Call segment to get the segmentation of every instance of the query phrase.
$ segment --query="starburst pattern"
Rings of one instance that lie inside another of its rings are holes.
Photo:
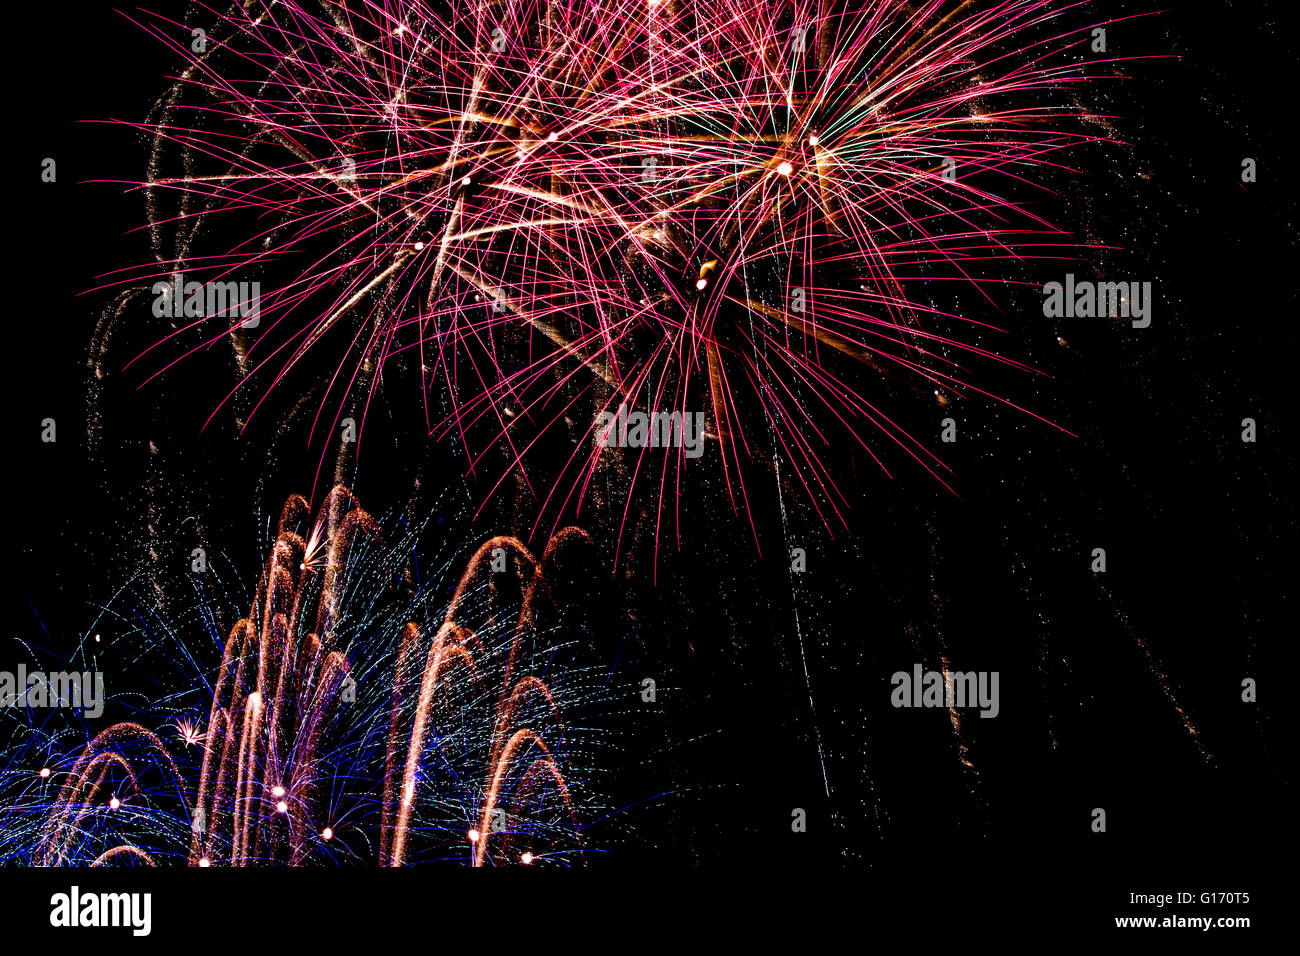
[[[227,316],[185,319],[145,355],[159,371],[189,352],[229,340],[240,363],[239,389],[263,382],[250,413],[302,366],[320,387],[317,437],[353,414],[361,425],[385,376],[415,381],[430,433],[455,437],[470,473],[504,461],[487,488],[520,474],[542,514],[574,514],[598,487],[627,495],[641,481],[656,500],[655,540],[691,470],[682,453],[629,455],[606,450],[591,422],[624,404],[656,410],[703,409],[732,506],[750,509],[744,474],[752,461],[780,461],[828,525],[845,522],[845,500],[825,454],[838,437],[886,467],[900,453],[943,482],[946,467],[888,409],[898,389],[933,399],[987,394],[967,365],[988,360],[1029,370],[964,333],[985,329],[1002,263],[1065,257],[1078,247],[1020,199],[1066,150],[1099,138],[1071,127],[1073,89],[1091,78],[1084,4],[1065,0],[866,0],[855,2],[736,0],[694,6],[674,0],[535,0],[471,3],[279,0],[236,5],[221,15],[209,41],[191,41],[185,24],[150,19],[145,26],[191,61],[145,129],[156,141],[147,187],[158,262],[127,280],[183,273],[188,281],[261,281],[258,328]],[[954,313],[924,290],[954,281],[968,288],[970,306]],[[532,452],[560,459],[537,484],[523,465]]]

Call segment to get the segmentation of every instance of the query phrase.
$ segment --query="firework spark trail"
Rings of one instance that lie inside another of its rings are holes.
[[[405,614],[427,617],[441,588],[423,587],[411,603],[388,607],[394,580],[411,556],[414,538],[393,541],[344,488],[334,488],[314,521],[305,499],[294,495],[283,508],[250,612],[231,628],[202,716],[170,719],[182,747],[175,757],[157,733],[136,722],[114,723],[70,756],[57,752],[54,737],[31,733],[13,762],[44,761],[42,773],[5,770],[3,783],[23,786],[0,822],[0,852],[44,865],[169,864],[182,860],[196,866],[301,865],[323,856],[394,865],[448,857],[477,866],[491,863],[584,862],[586,822],[609,813],[593,801],[590,728],[563,720],[564,709],[607,700],[610,668],[578,666],[578,646],[559,638],[543,620],[563,612],[549,575],[592,546],[584,531],[570,527],[550,541],[538,560],[514,537],[492,538],[477,549],[464,567],[434,640]],[[30,798],[32,780],[42,792],[61,780],[48,797]],[[514,556],[514,568],[499,566],[507,551]]]
[[[522,460],[561,418],[585,420],[646,392],[655,408],[704,403],[733,508],[746,511],[745,462],[781,454],[826,523],[844,524],[843,498],[823,454],[840,431],[882,465],[874,434],[942,482],[940,462],[864,392],[863,366],[890,381],[991,397],[949,353],[1025,366],[928,325],[990,327],[973,316],[948,314],[914,299],[907,283],[953,280],[973,288],[979,307],[993,310],[996,263],[1067,257],[1081,247],[1005,191],[1040,188],[1033,173],[1061,169],[1060,152],[1105,139],[1068,128],[1078,109],[1059,101],[1101,71],[1074,55],[1089,37],[1070,0],[791,2],[725,0],[704,6],[641,0],[484,0],[467,9],[430,1],[286,2],[234,6],[221,16],[208,51],[191,53],[177,24],[157,18],[141,24],[190,62],[154,119],[138,126],[156,138],[148,189],[158,241],[158,263],[113,280],[157,279],[158,268],[197,277],[277,276],[260,300],[263,327],[255,338],[226,318],[192,317],[139,357],[151,357],[173,339],[181,352],[155,371],[231,336],[246,374],[221,406],[254,378],[269,383],[251,412],[310,355],[329,354],[313,433],[337,426],[349,406],[363,423],[386,362],[417,365],[425,418],[435,436],[455,436],[471,470],[496,445],[531,488]],[[610,458],[580,440],[550,488],[533,489],[545,503],[578,508]],[[683,485],[681,453],[629,475],[656,485],[660,509]],[[195,246],[207,222],[244,240],[202,257]],[[767,450],[747,439],[760,419],[779,439]],[[184,164],[178,176],[164,173],[175,149]],[[751,288],[741,276],[770,276]]]
[[[1141,653],[1147,669],[1158,683],[1163,694],[1177,715],[1180,722],[1204,761],[1213,764],[1215,758],[1202,741],[1200,732],[1188,713],[1179,701],[1174,685],[1165,669],[1153,653],[1146,638],[1138,633],[1108,587],[1099,583],[1096,588],[1104,598],[1114,618],[1123,628]]]

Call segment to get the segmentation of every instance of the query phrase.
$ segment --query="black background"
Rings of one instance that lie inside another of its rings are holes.
[[[1113,273],[1156,283],[1155,319],[1148,330],[1076,320],[1018,322],[1014,352],[1052,377],[994,375],[993,386],[1079,436],[1074,439],[991,402],[908,410],[956,474],[956,496],[906,468],[892,480],[850,459],[851,532],[829,535],[797,507],[784,533],[771,496],[759,499],[759,547],[725,504],[692,505],[682,547],[662,550],[653,583],[647,559],[624,558],[606,587],[636,624],[623,666],[662,680],[662,713],[624,728],[623,802],[666,792],[612,831],[602,865],[640,872],[693,864],[757,867],[777,881],[796,873],[928,864],[951,906],[991,874],[1017,886],[1048,872],[1144,892],[1142,873],[1199,873],[1201,888],[1232,889],[1258,877],[1251,862],[1285,830],[1289,674],[1279,652],[1292,633],[1294,434],[1290,406],[1296,308],[1291,11],[1285,3],[1190,3],[1109,29],[1114,55],[1177,57],[1132,63],[1093,96],[1129,147],[1088,148],[1073,160],[1086,173],[1065,184],[1057,220],[1114,246]],[[260,564],[268,514],[289,491],[310,491],[319,450],[292,447],[266,457],[267,431],[238,434],[227,416],[199,430],[220,397],[200,362],[139,390],[141,371],[111,368],[114,422],[101,453],[91,455],[85,435],[88,340],[109,294],[89,292],[109,270],[148,260],[142,199],[111,183],[144,177],[145,138],[96,119],[141,120],[179,62],[109,6],[83,5],[73,16],[34,6],[11,13],[10,282],[6,374],[4,633],[56,653],[72,647],[150,542],[183,556],[192,542],[169,531],[178,516],[197,513],[208,543],[253,574]],[[964,723],[972,768],[962,767],[946,712],[890,709],[888,675],[937,658],[941,638],[955,668],[1001,671],[1001,717]],[[354,490],[373,513],[404,505],[413,473],[456,488],[448,458],[399,422],[368,431]],[[520,528],[501,506],[480,518],[472,537]],[[808,549],[809,573],[792,579],[783,552],[792,543]],[[1094,4],[1095,18],[1149,8],[1108,0]],[[939,446],[937,420],[952,413],[960,441]],[[1159,670],[1198,733],[1193,738],[1163,689]],[[1007,305],[1028,314],[1041,301],[1032,288]],[[40,159],[58,159],[58,183],[40,183]],[[1241,680],[1258,678],[1260,702],[1241,703]],[[1088,571],[1092,547],[1107,549],[1107,574]],[[1259,182],[1240,183],[1241,160],[1258,159]],[[1091,808],[1107,809],[1108,832],[1090,832]],[[808,833],[791,833],[793,807],[808,810]],[[1258,421],[1258,443],[1241,443],[1242,418]],[[58,443],[39,441],[44,417],[58,421]],[[1040,285],[1067,269],[1028,275]]]

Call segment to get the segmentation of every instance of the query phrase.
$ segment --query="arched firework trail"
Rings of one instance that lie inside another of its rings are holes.
[[[344,487],[335,487],[314,521],[304,498],[294,496],[284,505],[251,609],[231,627],[216,672],[180,677],[183,686],[137,708],[138,717],[97,731],[18,725],[0,759],[0,862],[22,860],[36,865],[299,866],[325,861],[396,866],[444,859],[469,865],[534,864],[582,865],[593,848],[585,829],[611,812],[596,802],[591,783],[607,756],[588,723],[620,687],[610,666],[590,662],[591,643],[576,626],[557,624],[571,600],[564,582],[591,557],[591,541],[580,528],[564,528],[536,557],[514,537],[493,537],[459,561],[453,589],[436,576],[402,597],[419,574],[407,536],[391,540]],[[160,651],[174,665],[203,652],[180,636]],[[150,621],[121,643],[127,652],[160,629]],[[126,607],[124,620],[148,620],[143,608]]]
[[[468,4],[402,0],[261,0],[197,13],[192,24],[151,18],[144,26],[190,62],[144,129],[155,138],[147,188],[158,262],[116,280],[151,283],[156,312],[177,281],[171,332],[137,358],[155,375],[191,352],[229,340],[239,361],[239,388],[260,381],[250,412],[298,373],[322,389],[313,434],[333,433],[346,414],[361,426],[384,375],[417,381],[429,432],[454,437],[471,472],[503,464],[485,480],[493,493],[512,475],[557,522],[597,494],[628,515],[638,482],[651,493],[656,542],[693,467],[683,449],[607,450],[607,417],[622,408],[701,413],[733,508],[749,511],[745,469],[779,461],[828,525],[846,523],[845,501],[825,456],[837,436],[886,467],[890,457],[910,458],[942,482],[945,466],[881,404],[882,386],[930,396],[986,395],[963,364],[987,360],[1028,368],[960,334],[988,323],[934,304],[934,283],[965,283],[973,308],[996,311],[989,289],[1008,281],[1000,265],[1069,255],[1080,248],[1014,196],[1031,193],[1062,151],[1099,138],[1070,128],[1072,90],[1097,69],[1081,0],[726,0],[697,6],[674,0],[479,0]],[[242,308],[198,284],[244,281]],[[531,453],[557,457],[539,484],[522,468]]]

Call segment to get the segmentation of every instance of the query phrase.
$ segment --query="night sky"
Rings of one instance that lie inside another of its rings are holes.
[[[598,543],[586,607],[599,658],[630,682],[657,681],[657,702],[617,708],[614,755],[601,778],[620,814],[593,834],[602,868],[667,871],[761,861],[764,871],[884,868],[931,853],[956,862],[954,882],[1041,865],[1101,876],[1140,865],[1235,873],[1286,824],[1277,814],[1289,793],[1288,689],[1280,651],[1293,629],[1295,433],[1290,406],[1296,308],[1290,4],[1217,0],[1110,26],[1111,53],[1134,58],[1078,95],[1115,144],[1077,149],[1033,207],[1093,248],[1068,261],[1008,265],[994,305],[943,284],[933,300],[1006,330],[973,337],[1044,374],[973,362],[974,381],[1048,421],[973,393],[945,404],[889,382],[870,382],[871,394],[952,468],[949,491],[902,455],[886,459],[893,476],[843,442],[827,458],[848,500],[844,523],[827,528],[790,478],[756,467],[749,477],[753,525],[732,510],[720,471],[706,460],[680,503],[680,544],[668,528],[657,549],[643,521],[617,540],[623,501],[600,502],[577,518]],[[101,276],[149,258],[144,201],[117,184],[146,176],[147,138],[101,119],[142,119],[180,63],[109,5],[96,5],[53,34],[49,11],[33,5],[11,15],[10,38],[53,49],[22,73],[11,112],[11,284],[19,291],[7,324],[9,439],[6,463],[5,667],[28,646],[56,659],[73,653],[106,606],[129,607],[119,590],[138,572],[166,608],[183,617],[185,556],[200,543],[234,573],[218,613],[225,630],[246,610],[281,502],[294,491],[320,502],[329,483],[287,396],[277,396],[241,435],[235,409],[208,418],[232,385],[228,355],[199,354],[145,385],[156,364],[125,366],[151,339],[151,328],[129,324],[113,339],[98,377],[87,362],[97,322],[114,301]],[[382,389],[349,484],[371,514],[448,512],[432,550],[465,555],[492,534],[516,534],[538,550],[547,539],[524,492],[497,495],[473,518],[491,476],[467,477],[454,442],[429,438],[399,369]],[[955,669],[1000,672],[1000,716],[988,721],[967,710],[958,734],[945,711],[891,708],[889,675],[943,659]],[[1067,274],[1153,283],[1152,325],[1042,316],[1042,286]],[[124,666],[113,678],[155,692],[172,678]],[[1095,0],[1091,17],[1151,11],[1128,0]],[[215,671],[221,649],[197,638],[198,667]],[[58,183],[39,182],[39,159],[57,157]],[[39,440],[43,418],[57,420],[57,443]],[[1245,677],[1259,681],[1259,702],[1241,701]],[[789,551],[804,548],[808,570],[792,574]],[[105,721],[130,717],[126,701],[111,701]],[[1106,808],[1106,834],[1091,831],[1092,809]],[[1090,571],[1093,548],[1105,548],[1106,573]],[[1257,182],[1241,182],[1244,158],[1257,160]],[[808,832],[792,832],[793,809],[806,810]],[[1257,442],[1241,441],[1244,418],[1257,422]],[[956,421],[956,442],[938,439],[946,417]]]

